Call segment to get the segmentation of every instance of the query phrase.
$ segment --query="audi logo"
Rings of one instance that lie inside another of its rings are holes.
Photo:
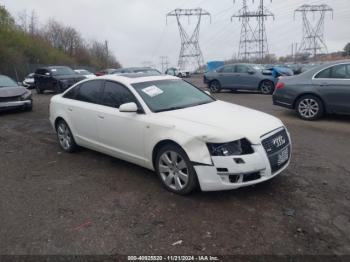
[[[286,144],[286,139],[282,136],[280,136],[274,139],[273,140],[272,142],[274,146],[278,148]]]

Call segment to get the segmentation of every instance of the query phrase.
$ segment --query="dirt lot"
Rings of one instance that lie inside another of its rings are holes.
[[[305,122],[296,118],[293,112],[272,106],[271,97],[254,94],[228,92],[219,94],[216,98],[261,110],[281,118],[287,126],[292,135],[294,152],[292,163],[288,170],[274,180],[264,184],[234,191],[209,193],[197,192],[187,197],[177,196],[164,190],[152,172],[125,162],[86,149],[72,155],[61,152],[48,120],[48,104],[51,95],[35,95],[35,107],[33,113],[16,112],[0,114],[0,254],[175,254],[350,254],[350,117],[328,117],[318,122]],[[191,79],[200,84],[200,79]]]

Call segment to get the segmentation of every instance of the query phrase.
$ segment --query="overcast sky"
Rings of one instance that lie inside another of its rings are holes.
[[[165,17],[167,13],[176,8],[192,8],[201,7],[212,14],[212,19],[203,19],[201,27],[200,42],[205,61],[212,60],[219,60],[231,58],[238,50],[240,31],[240,20],[230,21],[231,16],[239,10],[242,4],[241,0],[224,0],[61,0],[57,1],[47,0],[0,0],[1,4],[5,5],[14,16],[25,9],[30,10],[34,9],[39,17],[42,24],[51,17],[80,31],[84,38],[89,39],[108,40],[112,50],[123,66],[140,66],[145,61],[151,61],[159,67],[160,56],[168,56],[172,65],[176,65],[180,47],[180,39],[175,18],[170,18],[167,26]],[[346,43],[350,41],[350,0],[273,0],[272,2],[265,0],[267,8],[275,14],[275,21],[271,20],[267,22],[267,29],[270,54],[284,55],[291,53],[291,46],[293,42],[300,42],[302,37],[302,22],[300,14],[294,21],[293,10],[304,3],[311,4],[327,4],[334,8],[334,19],[327,15],[325,26],[326,41],[329,51],[342,50]],[[256,9],[258,1],[247,0],[250,10]],[[184,26],[191,28],[194,24],[194,19],[190,24],[184,19]]]

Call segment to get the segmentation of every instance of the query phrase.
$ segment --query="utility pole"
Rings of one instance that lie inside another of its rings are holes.
[[[199,35],[201,22],[203,16],[207,16],[211,17],[210,13],[201,8],[194,9],[176,9],[170,12],[166,15],[167,21],[169,17],[176,17],[177,22],[180,34],[181,42],[181,46],[178,64],[179,70],[184,70],[189,69],[196,70],[200,68],[204,65],[204,60],[202,52],[199,45]],[[182,23],[181,18],[187,17],[189,22],[191,17],[195,17],[197,22],[196,26],[194,30],[191,35],[187,33]]]
[[[324,33],[324,26],[326,13],[331,11],[333,19],[333,9],[329,6],[325,4],[319,5],[305,5],[307,4],[301,6],[295,10],[295,14],[300,12],[302,16],[303,28],[303,38],[300,46],[298,52],[300,53],[312,55],[315,59],[317,56],[317,54],[328,53],[328,49],[325,42]],[[314,16],[319,15],[316,25],[312,25],[309,18],[309,14]]]
[[[164,73],[168,68],[169,67],[168,56],[162,56],[160,57],[161,63],[162,73]]]
[[[231,17],[231,22],[235,18],[239,18],[240,22],[242,20],[240,41],[239,50],[239,59],[247,61],[251,60],[253,58],[263,60],[268,53],[269,52],[266,32],[265,21],[269,17],[275,17],[269,10],[265,8],[264,4],[264,0],[260,0],[260,3],[257,11],[249,11],[248,9],[247,0],[242,0],[244,6],[239,11],[239,12]],[[250,21],[251,18],[257,18],[257,24],[254,31]]]

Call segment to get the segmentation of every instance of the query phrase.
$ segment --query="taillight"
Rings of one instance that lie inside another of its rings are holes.
[[[276,89],[283,89],[285,87],[285,83],[281,82],[278,82],[276,86]]]

